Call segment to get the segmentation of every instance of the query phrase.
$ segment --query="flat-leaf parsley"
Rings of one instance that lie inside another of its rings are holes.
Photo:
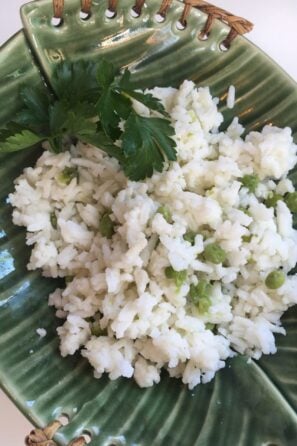
[[[8,152],[22,150],[44,141],[48,141],[52,151],[58,153],[68,148],[70,144],[78,140],[95,145],[112,157],[116,158],[129,178],[136,181],[152,176],[154,171],[162,172],[166,162],[176,160],[176,144],[173,138],[174,131],[167,114],[161,102],[151,94],[137,91],[133,88],[130,71],[126,70],[118,77],[116,71],[112,64],[103,59],[97,64],[90,62],[62,63],[57,67],[53,76],[53,92],[25,87],[20,92],[23,103],[22,108],[13,122],[0,129],[0,152]],[[136,112],[133,106],[133,101],[138,101],[155,113],[152,117],[143,117]]]

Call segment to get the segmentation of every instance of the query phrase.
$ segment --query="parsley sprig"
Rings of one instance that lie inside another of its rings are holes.
[[[176,160],[176,146],[173,139],[174,131],[167,114],[161,102],[151,94],[135,91],[132,84],[130,71],[126,70],[119,76],[112,64],[103,59],[97,64],[90,62],[62,63],[57,67],[53,76],[53,85],[55,93],[39,89],[27,87],[21,89],[22,107],[15,119],[0,130],[0,152],[11,152],[25,149],[44,141],[48,141],[53,152],[58,153],[68,148],[70,143],[79,140],[96,146],[118,160],[128,178],[137,181],[151,176],[155,170],[159,172],[163,170],[166,159],[170,161]],[[153,117],[144,117],[138,114],[133,107],[133,100],[140,102],[158,114]]]

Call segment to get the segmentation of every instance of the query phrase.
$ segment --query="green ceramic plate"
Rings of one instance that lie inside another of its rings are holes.
[[[288,336],[278,338],[278,354],[249,364],[243,356],[230,361],[211,384],[198,386],[194,391],[190,391],[178,381],[169,379],[164,375],[160,384],[147,390],[141,390],[131,381],[123,379],[112,382],[105,378],[94,380],[90,366],[79,356],[60,358],[58,350],[58,341],[55,332],[58,322],[47,304],[47,296],[58,284],[54,281],[43,279],[39,274],[25,271],[30,250],[25,247],[25,232],[11,224],[11,209],[7,201],[7,195],[13,188],[13,180],[25,166],[31,165],[39,154],[37,150],[0,157],[0,280],[0,379],[2,387],[31,421],[40,426],[44,426],[63,412],[70,415],[70,424],[59,432],[56,439],[62,446],[86,429],[93,434],[92,445],[161,446],[295,446],[297,442],[297,314],[296,307],[283,317]],[[105,3],[95,1],[92,18],[82,23],[78,13],[78,1],[68,0],[64,24],[58,28],[50,26],[51,2],[44,0],[24,6],[22,13],[26,36],[22,32],[0,50],[0,96],[2,105],[0,123],[9,118],[18,107],[17,91],[21,83],[36,84],[42,82],[37,67],[50,79],[53,66],[62,59],[96,58],[107,54],[118,66],[129,65],[133,71],[135,84],[142,87],[158,85],[175,85],[185,78],[193,79],[198,85],[210,85],[213,94],[223,98],[230,84],[235,84],[237,91],[236,108],[231,112],[222,107],[228,123],[234,112],[249,129],[261,128],[266,123],[292,127],[297,137],[297,88],[295,83],[269,58],[245,39],[237,38],[228,52],[221,52],[219,45],[229,31],[223,24],[216,23],[207,42],[197,40],[197,31],[202,29],[207,16],[196,10],[191,12],[186,30],[180,31],[175,26],[184,6],[175,0],[164,23],[157,23],[154,16],[159,6],[158,0],[151,0],[139,18],[131,17],[132,0],[121,0],[115,19],[105,18]],[[41,340],[36,334],[37,327],[45,327],[48,335]]]

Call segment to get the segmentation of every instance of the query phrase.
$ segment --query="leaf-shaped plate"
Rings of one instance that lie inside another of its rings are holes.
[[[265,445],[295,446],[297,441],[297,348],[296,344],[297,324],[296,307],[283,317],[288,336],[278,338],[278,354],[256,362],[240,357],[231,360],[225,369],[219,372],[213,382],[190,391],[178,381],[170,379],[164,375],[160,384],[147,390],[139,389],[134,382],[123,379],[111,382],[105,377],[99,380],[94,379],[89,365],[78,355],[62,359],[59,354],[56,328],[58,323],[52,310],[47,305],[47,295],[57,286],[57,282],[41,278],[39,272],[28,272],[26,268],[29,252],[25,245],[25,232],[11,224],[11,209],[7,201],[7,195],[13,188],[13,180],[24,167],[32,164],[38,155],[38,150],[0,157],[1,186],[0,190],[0,378],[2,387],[35,425],[44,426],[62,413],[68,413],[72,422],[55,436],[62,446],[86,429],[93,434],[92,445],[103,446],[119,445],[136,446],[257,446]],[[175,25],[184,6],[179,2],[174,1],[163,24],[154,19],[159,6],[158,0],[151,0],[138,19],[131,16],[131,0],[121,1],[115,19],[107,19],[104,14],[106,6],[101,2],[95,1],[92,16],[88,22],[80,22],[76,1],[68,1],[63,27],[52,29],[50,24],[51,2],[47,0],[26,5],[23,9],[23,17],[27,39],[43,72],[50,78],[53,65],[62,58],[99,57],[106,53],[119,66],[131,66],[135,83],[138,87],[175,85],[185,78],[193,79],[198,85],[210,85],[212,93],[223,99],[230,84],[235,85],[237,90],[236,107],[231,111],[221,107],[228,123],[235,113],[249,130],[259,128],[268,123],[291,127],[297,137],[297,86],[273,61],[245,39],[237,38],[228,52],[221,52],[219,45],[229,31],[225,25],[216,23],[207,41],[198,40],[197,35],[208,17],[196,10],[192,11],[185,30],[179,31]],[[38,82],[35,65],[27,62],[26,83]],[[47,336],[41,339],[35,334],[38,327],[47,329]],[[7,93],[4,85],[0,83],[0,97]],[[17,38],[19,45],[26,45],[21,33]],[[22,60],[28,59],[28,50],[24,50]],[[22,80],[15,77],[15,90]],[[9,62],[16,55],[10,53]],[[9,108],[17,107],[16,102]]]

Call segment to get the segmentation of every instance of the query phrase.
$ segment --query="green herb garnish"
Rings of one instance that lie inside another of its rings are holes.
[[[131,73],[127,70],[119,76],[112,64],[103,59],[97,64],[90,62],[62,63],[57,67],[53,75],[53,84],[54,92],[45,91],[45,89],[23,88],[20,93],[22,101],[22,107],[14,122],[8,123],[4,128],[0,129],[0,152],[11,152],[25,149],[44,141],[48,141],[53,152],[58,153],[69,148],[70,144],[78,140],[95,145],[109,155],[117,159],[129,179],[137,181],[152,176],[154,171],[162,172],[166,160],[172,161],[176,160],[176,142],[172,139],[174,131],[167,114],[160,100],[149,94],[136,91],[131,81]],[[151,110],[158,112],[159,116],[150,118],[141,116],[133,109],[133,100],[139,101]],[[125,120],[124,130],[119,129],[120,120]],[[117,146],[116,140],[120,140],[121,144]]]
[[[171,137],[174,135],[174,131],[167,119],[161,118],[145,118],[138,115],[132,111],[125,124],[125,131],[122,136],[122,146],[125,157],[125,161],[123,168],[126,175],[132,180],[137,181],[147,177],[151,177],[154,171],[162,172],[164,165],[165,157],[171,161],[176,160],[176,153],[173,147],[173,141]]]

